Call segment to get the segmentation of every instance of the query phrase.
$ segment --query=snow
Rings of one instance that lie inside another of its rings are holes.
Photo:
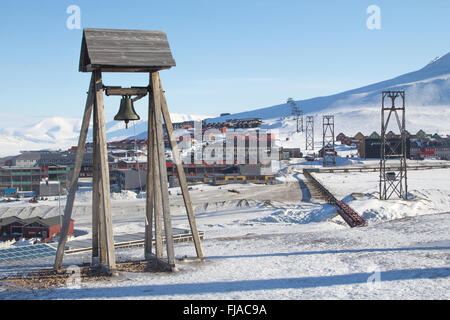
[[[124,272],[109,281],[82,283],[81,288],[64,288],[38,291],[9,291],[0,285],[0,299],[181,299],[190,300],[205,299],[224,300],[259,299],[450,299],[450,212],[450,169],[408,170],[409,201],[397,199],[382,201],[378,199],[378,172],[314,173],[315,177],[331,190],[336,197],[346,202],[367,220],[368,227],[350,228],[337,213],[334,207],[322,201],[313,199],[306,187],[302,169],[322,167],[321,159],[309,163],[302,158],[282,162],[276,185],[228,185],[219,187],[206,185],[193,186],[190,191],[199,231],[206,233],[202,243],[207,259],[204,263],[177,261],[178,273],[138,273]],[[360,131],[366,134],[379,130],[380,92],[387,89],[407,91],[407,129],[412,133],[421,129],[431,132],[447,133],[450,116],[450,53],[417,71],[386,81],[335,95],[299,102],[306,114],[315,116],[315,153],[321,148],[321,114],[335,114],[335,131],[353,135]],[[123,192],[110,194],[114,234],[143,232],[145,225],[145,193]],[[260,117],[265,120],[262,128],[274,131],[279,146],[304,148],[305,133],[295,133],[295,123],[286,104],[233,115],[237,118]],[[57,197],[31,205],[23,201],[12,203],[0,203],[0,218],[15,216],[26,218],[34,216],[51,217],[64,210],[66,196],[62,196],[60,212]],[[76,239],[91,239],[92,187],[84,183],[75,196],[74,214]],[[356,157],[355,147],[337,145],[337,166],[378,167],[378,160],[363,160]],[[179,188],[170,188],[170,202],[173,227],[190,229]],[[6,275],[29,268],[52,267],[52,260],[38,259],[25,266],[0,264],[0,275]],[[42,134],[71,138],[70,121],[62,128],[50,120],[49,129]],[[123,124],[111,122],[107,124],[108,139],[130,137],[129,131],[124,131]],[[143,258],[143,248],[116,250],[117,261]],[[196,256],[193,243],[180,243],[175,246],[176,258]],[[90,261],[90,254],[67,255],[63,263],[67,266]],[[136,133],[147,129],[144,119],[136,123]],[[437,164],[441,162],[429,160],[410,164]],[[8,136],[8,130],[3,130],[0,134]],[[33,141],[26,137],[19,137],[24,141]]]
[[[321,135],[322,115],[335,115],[335,135],[342,132],[350,136],[360,131],[367,135],[374,131],[380,132],[380,121],[381,92],[387,90],[404,90],[406,94],[406,127],[409,132],[414,133],[421,129],[427,132],[450,134],[447,123],[450,116],[450,53],[431,63],[419,70],[385,81],[330,96],[314,98],[295,102],[304,111],[304,116],[315,116],[315,142],[323,141]],[[295,122],[292,118],[290,104],[285,103],[278,105],[234,114],[230,116],[207,119],[208,122],[216,122],[223,121],[227,118],[262,118],[264,122],[262,128],[283,132],[287,130],[294,131]],[[303,134],[299,134],[292,138],[293,142],[296,137],[305,142]]]
[[[204,263],[178,262],[179,271],[172,274],[157,273],[151,274],[125,273],[115,280],[104,282],[83,283],[80,289],[63,288],[45,291],[0,292],[1,299],[174,299],[197,300],[203,299],[224,300],[257,299],[402,299],[448,299],[450,282],[448,231],[450,216],[442,214],[417,217],[409,220],[397,221],[356,229],[333,227],[328,223],[319,227],[315,226],[277,227],[278,233],[272,233],[271,227],[263,224],[252,226],[251,233],[236,237],[210,234],[203,244],[207,259]],[[192,242],[176,245],[177,256],[194,255]],[[142,256],[142,249],[118,250],[118,256],[123,259]],[[380,280],[374,283],[371,279]]]
[[[312,174],[322,183],[337,197],[343,199],[365,219],[370,223],[375,222],[387,221],[420,215],[446,212],[450,211],[450,189],[448,177],[450,177],[450,169],[437,169],[424,172],[420,170],[416,171],[408,170],[408,196],[410,200],[391,200],[388,202],[379,200],[379,193],[378,189],[379,179],[379,172],[366,172],[336,173],[332,174],[326,173]]]
[[[194,186],[191,191],[199,230],[206,232],[202,243],[207,259],[204,263],[177,261],[178,272],[170,274],[122,272],[119,277],[109,281],[84,283],[79,289],[62,288],[44,291],[8,291],[0,286],[0,299],[212,299],[216,300],[259,299],[450,299],[450,241],[448,231],[450,224],[450,214],[446,213],[450,200],[449,169],[438,169],[422,171],[409,171],[410,192],[414,197],[409,203],[401,200],[380,201],[376,199],[377,172],[345,173],[315,173],[338,197],[343,198],[369,221],[368,227],[351,229],[342,220],[331,205],[308,198],[300,182],[303,178],[297,159],[290,163],[284,162],[280,184],[272,185],[231,185],[219,187],[204,185]],[[115,234],[142,232],[144,228],[145,199],[137,197],[133,191],[112,195],[113,226]],[[75,227],[80,239],[90,239],[90,187],[84,186],[77,195],[74,211]],[[182,206],[182,197],[177,194],[180,188],[171,188],[172,226],[180,228],[190,228]],[[143,248],[117,250],[116,256],[119,261],[143,258]],[[195,256],[194,243],[180,243],[175,246],[176,258]],[[64,257],[65,266],[91,261],[88,253]],[[7,274],[24,268],[12,265],[0,265],[0,274]],[[36,208],[35,213],[48,211],[49,203]],[[6,203],[0,206],[0,217],[4,215]],[[51,259],[40,265],[51,267]],[[7,215],[16,208],[10,205]],[[231,188],[240,193],[230,193]]]

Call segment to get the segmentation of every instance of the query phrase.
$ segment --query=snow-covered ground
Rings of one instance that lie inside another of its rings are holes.
[[[385,221],[407,217],[444,212],[450,212],[450,187],[449,183],[450,169],[433,169],[435,170],[420,171],[409,170],[408,175],[408,201],[391,199],[388,202],[379,200],[379,172],[326,173],[314,174],[315,177],[323,184],[338,198],[343,199],[351,205],[361,216],[370,222]]]
[[[239,227],[235,221],[235,228],[239,228],[242,236],[226,236],[220,232],[221,226],[217,226],[217,233],[209,230],[207,239],[202,242],[207,258],[206,263],[178,262],[179,271],[173,274],[155,273],[149,274],[123,273],[115,280],[103,282],[83,283],[80,288],[63,288],[45,291],[0,292],[0,299],[218,299],[222,300],[255,299],[449,299],[450,276],[449,259],[450,242],[448,236],[450,214],[417,216],[411,219],[389,222],[358,229],[351,229],[328,222],[319,224],[295,225],[256,223]],[[142,258],[142,249],[117,250],[118,259]],[[176,257],[185,255],[194,256],[193,243],[176,244]],[[250,212],[233,212],[235,219],[247,216]],[[233,228],[226,224],[222,221],[222,228]]]
[[[378,184],[376,172],[330,174],[324,173],[316,174],[338,197],[343,198],[369,221],[368,227],[351,229],[342,220],[331,205],[309,198],[303,184],[302,166],[293,161],[292,165],[284,164],[279,184],[270,186],[252,185],[234,185],[218,187],[203,185],[195,186],[191,192],[199,229],[205,232],[205,238],[202,242],[207,259],[202,263],[181,261],[177,264],[179,271],[173,274],[124,272],[112,281],[84,283],[77,289],[62,288],[46,291],[9,291],[1,286],[0,299],[281,299],[449,299],[450,285],[450,216],[448,208],[450,201],[449,169],[409,171],[410,193],[415,197],[408,203],[400,200],[380,201],[375,198]],[[114,234],[141,232],[144,228],[145,200],[129,192],[112,197]],[[78,196],[74,211],[75,226],[79,239],[90,238],[90,191],[87,186]],[[189,228],[182,206],[182,199],[175,187],[170,196],[174,227]],[[118,261],[143,258],[143,248],[117,250]],[[195,256],[194,243],[182,243],[175,246],[176,257]],[[91,261],[88,253],[65,257],[64,263],[68,265]],[[4,275],[25,268],[17,265],[0,265],[0,273]],[[1,204],[0,213],[1,217],[21,208]],[[48,211],[51,207],[48,203],[22,215],[36,214],[40,210]],[[53,261],[49,259],[36,264],[51,267]],[[57,208],[57,201],[53,200],[53,208]],[[233,188],[241,193],[229,192]]]

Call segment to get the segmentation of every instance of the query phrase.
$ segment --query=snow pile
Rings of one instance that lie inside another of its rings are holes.
[[[321,204],[315,203],[313,204],[304,204],[290,208],[281,208],[274,211],[270,215],[249,220],[251,222],[274,223],[302,224],[306,224],[316,222],[320,222],[328,220],[336,216],[336,209],[332,205],[326,204]]]
[[[7,248],[13,245],[16,241],[14,240],[10,240],[8,241],[4,241],[0,242],[0,248]]]
[[[338,199],[342,199],[346,202],[365,219],[370,223],[387,221],[422,215],[448,212],[450,207],[450,186],[448,183],[449,169],[437,169],[435,170],[408,170],[408,201],[402,200],[397,198],[393,195],[389,201],[379,200],[379,172],[324,173],[313,173],[314,177],[327,187]]]
[[[438,189],[428,189],[424,190],[412,190],[409,194],[409,200],[393,200],[383,201],[378,199],[378,193],[367,194],[353,201],[349,201],[349,205],[370,223],[387,221],[415,216],[448,212],[450,207],[450,196],[449,192]]]
[[[25,239],[22,238],[12,244],[14,246],[19,246],[17,247],[23,246],[27,246],[32,245],[40,241],[37,238]]]
[[[133,200],[137,198],[137,194],[135,192],[127,190],[123,190],[119,193],[111,193],[111,199],[114,200]]]
[[[81,189],[76,193],[75,200],[76,202],[87,203],[93,202],[92,201],[92,189],[85,190]]]

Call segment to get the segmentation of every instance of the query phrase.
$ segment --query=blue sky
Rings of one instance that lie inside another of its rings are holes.
[[[67,9],[72,4],[81,8],[81,27],[166,30],[177,67],[160,72],[171,112],[214,115],[224,112],[238,112],[283,103],[289,96],[297,100],[332,94],[383,80],[421,68],[436,56],[449,53],[450,18],[450,0],[406,1],[349,0],[343,1],[262,0],[228,1],[200,0],[156,1],[150,0],[42,1],[2,0],[0,6],[1,77],[0,122],[1,127],[28,125],[46,117],[58,116],[81,118],[90,75],[78,72],[78,67],[82,30],[71,30],[66,27]],[[140,74],[119,75],[106,74],[104,78],[105,85],[146,85],[148,76]],[[370,30],[366,27],[367,9],[371,5],[378,5],[381,10],[381,30]],[[106,120],[110,121],[118,110],[118,99],[106,98]],[[137,112],[144,113],[145,102],[140,101],[136,106]]]

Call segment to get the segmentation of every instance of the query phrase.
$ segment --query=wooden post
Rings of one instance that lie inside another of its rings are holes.
[[[72,214],[73,205],[78,185],[78,180],[81,168],[81,166],[85,149],[87,135],[95,97],[94,80],[94,75],[92,75],[87,98],[80,134],[77,149],[74,168],[72,174],[72,178],[69,189],[69,193],[67,197],[62,228],[61,227],[60,236],[54,266],[54,270],[59,270],[62,266],[64,251],[67,240],[68,231]]]
[[[153,168],[154,168],[153,163],[154,156],[153,149],[154,142],[152,108],[152,99],[153,98],[149,97],[148,116],[148,129],[147,152],[147,166],[146,189],[146,208],[145,231],[145,246],[144,251],[145,259],[148,260],[152,257],[153,225],[154,199],[153,181],[154,179]]]
[[[160,80],[158,71],[151,74],[154,111],[155,130],[157,141],[157,155],[159,166],[160,186],[162,197],[164,227],[166,239],[167,258],[169,266],[173,268],[175,267],[175,259],[173,241],[173,232],[171,224],[170,207],[169,203],[168,184],[166,161],[164,145],[164,140],[162,123],[161,104],[161,97],[159,87]]]
[[[98,127],[96,124],[98,116],[98,110],[94,105],[93,116],[93,162],[92,197],[92,267],[100,263],[99,256],[99,217],[100,213],[99,206],[99,198],[97,190],[99,184],[98,155]]]
[[[94,106],[94,125],[93,125],[95,134],[94,155],[94,174],[96,174],[96,180],[93,184],[93,199],[96,203],[96,207],[93,209],[97,216],[96,220],[96,226],[92,225],[93,231],[93,235],[95,230],[97,234],[96,237],[97,245],[99,262],[102,266],[107,264],[107,255],[105,227],[105,217],[103,201],[100,197],[101,197],[101,191],[103,188],[103,180],[100,159],[100,143],[99,120],[99,113],[97,109],[97,103]]]
[[[104,105],[103,88],[101,71],[94,70],[96,96],[95,101],[97,109],[98,123],[97,122],[99,134],[98,136],[99,140],[99,159],[102,182],[102,187],[100,190],[100,201],[102,204],[104,222],[103,231],[105,235],[107,263],[108,272],[114,272],[116,268],[114,245],[114,240],[112,224],[112,220],[110,198],[109,167],[108,160],[106,136],[106,129],[104,115]]]
[[[160,174],[158,160],[157,137],[155,133],[155,126],[156,124],[154,112],[155,111],[153,95],[150,98],[150,104],[151,108],[150,117],[149,121],[151,122],[153,139],[152,144],[152,150],[150,151],[153,155],[152,159],[153,187],[153,205],[154,211],[155,233],[155,251],[157,259],[162,259],[163,257],[162,242],[163,244],[162,233],[162,204],[160,180]]]
[[[159,81],[159,88],[161,96],[161,107],[168,136],[169,141],[171,146],[173,158],[177,169],[180,185],[182,191],[183,197],[194,242],[198,259],[204,259],[205,258],[198,231],[197,226],[196,220],[191,201],[190,196],[188,189],[187,182],[184,170],[180,156],[177,143],[173,137],[173,126],[168,109],[167,103],[164,92],[162,86],[161,81]]]

